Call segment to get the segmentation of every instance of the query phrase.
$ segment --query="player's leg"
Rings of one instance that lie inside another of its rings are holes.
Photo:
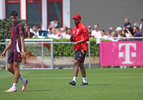
[[[83,81],[81,84],[78,85],[88,85],[86,77],[86,71],[84,65],[84,63],[82,62],[80,62],[80,70],[82,75]]]
[[[18,79],[20,78],[19,68],[20,62],[14,62],[13,64],[14,76],[14,83],[18,83]]]
[[[12,73],[13,74],[14,74],[13,63],[13,56],[14,54],[13,53],[9,53],[8,61],[8,65],[7,68],[8,66],[8,71]],[[17,91],[16,87],[17,83],[13,83],[12,87],[9,89],[4,92],[16,92]]]
[[[8,63],[8,65],[7,70],[13,74],[14,74],[13,65],[13,63]]]
[[[23,88],[26,88],[26,86],[28,82],[28,80],[24,79],[22,75],[21,74],[19,79],[21,80],[22,84],[22,91],[26,90]],[[10,72],[13,74],[14,74],[13,63],[9,63],[11,64],[8,63],[8,70]],[[15,87],[15,83],[13,83],[12,87]]]
[[[79,69],[79,65],[80,61],[79,62],[81,55],[81,51],[79,50],[75,52],[74,65],[74,76],[72,81],[70,82],[69,83],[69,84],[74,85],[76,85],[76,81]]]
[[[79,68],[80,66],[81,75],[82,73],[83,82],[80,84],[78,85],[88,85],[86,77],[86,71],[84,66],[84,62],[86,53],[86,51],[82,51],[82,55],[80,61]]]
[[[86,71],[84,65],[84,63],[82,62],[80,62],[80,67],[79,65],[80,69],[81,72],[82,76],[82,77],[86,77]]]
[[[74,85],[76,85],[76,81],[79,69],[79,61],[78,60],[74,60],[74,76],[72,81],[70,82],[69,83],[69,84]]]
[[[77,77],[79,69],[79,63],[81,63],[77,60],[74,60],[74,77]],[[76,81],[76,80],[75,79],[75,81]]]
[[[20,75],[19,68],[20,63],[22,62],[22,58],[20,53],[16,52],[14,54],[14,63],[16,63],[14,74],[16,70],[17,74],[16,75],[15,77],[16,77],[15,81],[19,81],[16,79],[19,78],[21,80],[22,84],[22,90],[23,92],[26,88],[26,86],[28,82],[28,80],[26,80],[26,79],[21,76],[23,75]]]

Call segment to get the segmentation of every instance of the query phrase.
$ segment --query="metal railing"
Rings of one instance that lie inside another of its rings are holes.
[[[52,71],[54,67],[53,62],[54,62],[53,59],[53,50],[54,52],[53,48],[54,44],[70,44],[73,42],[53,42],[53,39],[25,39],[25,44],[35,44],[35,42],[41,42],[39,43],[44,44],[46,41],[46,43],[50,43],[51,45],[51,69]],[[90,43],[91,42],[87,41],[88,47],[88,52],[89,64],[89,68],[91,68],[91,64],[90,53]],[[41,51],[42,55],[41,53],[42,57],[42,68],[39,69],[46,69],[44,68],[43,67],[43,44],[42,46],[41,49],[42,47]],[[8,54],[8,50],[6,53],[6,63],[5,61],[6,68],[7,70],[7,64]],[[6,39],[6,42],[0,43],[1,44],[5,44],[7,46],[8,43],[10,39]],[[23,68],[26,69],[35,69],[33,68]],[[50,42],[47,42],[48,41]],[[30,42],[32,43],[29,43]]]

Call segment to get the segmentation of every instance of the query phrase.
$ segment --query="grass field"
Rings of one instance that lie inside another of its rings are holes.
[[[125,69],[113,68],[105,68],[101,69],[97,68],[94,68],[90,69],[86,69],[87,74],[87,78],[89,85],[87,86],[72,86],[67,83],[72,80],[73,74],[74,69],[64,69],[44,70],[20,70],[21,74],[27,79],[29,80],[29,82],[25,91],[23,93],[21,90],[21,82],[20,79],[17,88],[17,92],[11,93],[4,93],[4,91],[10,88],[13,82],[13,75],[7,71],[5,70],[0,70],[0,100],[143,100],[143,68],[135,68],[137,69],[129,68]],[[80,72],[77,79],[77,84],[79,84],[82,82],[82,78]]]

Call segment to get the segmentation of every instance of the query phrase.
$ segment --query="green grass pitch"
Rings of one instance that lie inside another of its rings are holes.
[[[19,82],[17,86],[17,92],[11,93],[4,93],[4,91],[8,89],[12,86],[13,80],[13,75],[7,71],[5,70],[0,70],[0,100],[143,100],[143,68],[135,68],[137,69],[129,68],[125,69],[113,68],[102,68],[104,69],[96,68],[92,68],[90,69],[86,68],[87,76],[87,80],[89,84],[88,86],[72,86],[67,83],[71,81],[73,77],[73,75],[74,69],[64,69],[44,70],[20,70],[22,76],[29,80],[29,82],[25,91],[23,93],[21,90],[21,83],[20,79]],[[79,72],[77,80],[77,84],[80,84],[82,81],[81,73]]]

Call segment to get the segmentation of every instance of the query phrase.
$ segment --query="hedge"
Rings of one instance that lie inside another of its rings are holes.
[[[74,46],[71,45],[73,44],[54,44],[54,56],[57,56],[55,57],[60,56],[74,56],[75,54],[74,50]],[[98,44],[96,44],[96,39],[89,39],[90,43],[90,55],[93,56],[99,56],[99,51]],[[71,40],[67,39],[57,39],[59,40],[55,39],[54,38],[54,42],[68,42]],[[87,57],[88,55],[88,50],[86,55]]]
[[[54,49],[53,47],[54,53],[54,57],[69,56],[75,56],[74,48],[75,47],[71,45],[73,44],[69,43],[68,44],[66,43],[64,44],[54,44]],[[26,44],[25,47],[28,51],[32,52],[32,54],[34,54],[36,56],[41,56],[41,45],[34,44],[30,45],[32,44]],[[90,42],[90,55],[93,56],[99,56],[99,52],[98,45],[96,43],[96,39],[91,39],[89,40]],[[70,40],[68,39],[53,39],[54,42],[70,42]],[[46,56],[49,56],[50,54],[49,50],[48,49],[44,49],[43,53],[45,57]],[[88,50],[86,55],[87,57],[88,55]]]
[[[0,20],[0,42],[5,42],[7,38],[8,39],[9,39],[11,35],[10,30],[13,23],[12,22],[10,19],[4,18],[6,19]],[[5,45],[0,45],[0,53],[2,53],[5,48]],[[26,22],[25,20],[18,19],[24,26]]]

